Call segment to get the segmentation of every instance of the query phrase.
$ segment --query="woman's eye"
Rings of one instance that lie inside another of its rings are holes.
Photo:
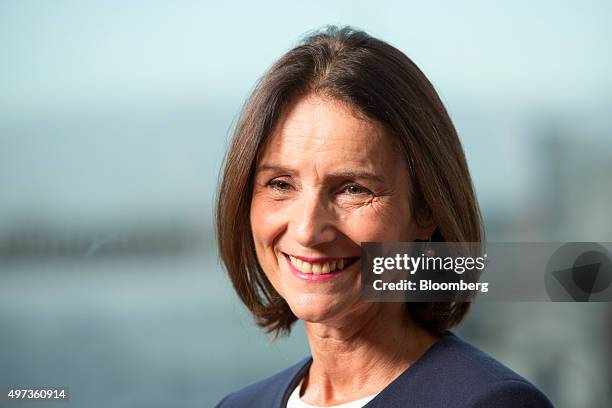
[[[353,184],[349,185],[347,185],[344,189],[344,191],[351,195],[371,194],[371,191],[366,188],[359,185]]]
[[[288,183],[282,180],[275,179],[268,182],[267,185],[273,189],[283,191],[290,190],[292,186]]]

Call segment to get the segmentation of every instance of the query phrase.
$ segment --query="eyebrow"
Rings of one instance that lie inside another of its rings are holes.
[[[328,175],[329,178],[336,178],[359,179],[363,179],[372,180],[380,183],[384,183],[385,181],[383,177],[377,174],[366,171],[354,170],[356,171],[333,172]],[[262,172],[269,171],[293,173],[297,172],[287,167],[271,164],[264,164],[256,167],[256,174]]]

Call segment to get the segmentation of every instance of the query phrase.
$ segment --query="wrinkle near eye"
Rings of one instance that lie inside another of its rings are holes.
[[[368,216],[372,216],[377,217],[381,220],[391,220],[398,216],[397,215],[394,206],[389,201],[382,198],[378,198],[371,201],[367,207],[365,206],[361,208],[365,211],[369,211]]]

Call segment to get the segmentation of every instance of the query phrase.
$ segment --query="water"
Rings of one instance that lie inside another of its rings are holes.
[[[256,328],[235,295],[212,253],[200,253],[189,256],[152,259],[70,260],[34,263],[26,262],[3,265],[0,279],[0,386],[48,386],[69,387],[70,400],[55,406],[94,407],[165,407],[169,406],[200,407],[212,406],[227,393],[273,373],[302,358],[308,353],[303,335],[273,343]]]

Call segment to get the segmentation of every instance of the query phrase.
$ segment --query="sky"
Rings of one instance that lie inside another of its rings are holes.
[[[484,2],[345,2],[312,1],[305,3],[267,2],[265,7],[253,2],[72,1],[4,1],[0,6],[0,50],[3,60],[0,68],[2,115],[27,114],[49,110],[72,109],[74,104],[147,103],[152,99],[185,100],[230,101],[245,94],[258,76],[283,52],[295,44],[302,34],[326,24],[350,24],[368,31],[396,45],[415,60],[444,94],[472,96],[476,101],[493,99],[500,103],[500,96],[512,103],[563,103],[606,98],[612,90],[612,56],[610,52],[612,5],[608,2]]]

